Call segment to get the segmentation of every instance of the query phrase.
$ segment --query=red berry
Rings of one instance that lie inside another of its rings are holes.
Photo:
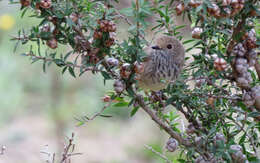
[[[93,37],[95,40],[103,38],[102,37],[102,32],[95,30],[93,36]]]
[[[222,6],[226,6],[230,5],[231,1],[232,0],[223,0],[222,2]]]
[[[79,19],[78,14],[74,13],[73,13],[68,17],[75,23],[79,22],[78,21],[78,17]]]
[[[216,58],[214,61],[214,66],[216,70],[221,71],[225,70],[227,66],[227,65],[226,61],[222,58]]]
[[[134,67],[135,73],[139,74],[143,73],[144,69],[144,64],[142,63],[135,62]]]
[[[55,38],[51,38],[51,39],[47,41],[47,46],[53,49],[56,49],[58,47],[58,43],[56,39]]]
[[[40,7],[43,7],[41,8],[47,9],[51,7],[52,5],[52,1],[50,0],[41,0],[40,3]]]
[[[120,69],[120,76],[123,78],[128,78],[129,77],[131,73],[130,64],[126,63],[122,65]]]
[[[97,56],[93,55],[91,55],[89,61],[90,59],[90,63],[97,64],[99,62],[99,58]]]
[[[182,3],[181,3],[177,5],[175,9],[176,11],[176,13],[178,16],[181,15],[185,8],[184,4]]]
[[[105,102],[110,102],[111,101],[111,97],[106,95],[101,99]]]
[[[214,104],[215,99],[213,97],[209,97],[206,102],[207,104],[213,106]]]
[[[199,27],[195,27],[192,31],[192,38],[199,39],[201,38],[201,35],[203,31],[203,29]]]
[[[31,4],[31,0],[20,0],[20,4],[24,7],[26,7],[30,5]]]

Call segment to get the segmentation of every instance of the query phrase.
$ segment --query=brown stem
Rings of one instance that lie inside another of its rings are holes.
[[[140,95],[136,95],[136,99],[138,103],[141,107],[152,119],[154,121],[162,128],[172,137],[177,140],[180,144],[186,146],[186,147],[190,147],[192,145],[188,140],[183,138],[180,134],[176,132],[169,126],[165,123],[157,116],[156,115],[151,109],[147,107],[142,96]]]
[[[95,67],[85,67],[84,65],[80,65],[69,63],[65,63],[65,66],[69,67],[70,66],[78,68],[85,68],[82,70],[87,71],[102,71],[100,70]],[[37,59],[46,61],[50,62],[54,62],[54,59],[50,58],[43,57],[41,56],[37,56],[32,53],[28,53],[27,55],[26,53],[26,56],[30,56],[34,58],[38,58]]]
[[[137,25],[136,23],[137,28],[137,32],[136,36],[138,39],[139,35],[139,32],[140,24],[138,20],[139,12],[139,0],[136,0],[136,10],[137,16],[136,14],[137,18]]]

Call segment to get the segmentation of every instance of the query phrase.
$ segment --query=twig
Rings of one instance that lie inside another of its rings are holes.
[[[90,118],[89,119],[89,120],[93,120],[98,116],[99,116],[103,113],[105,109],[111,105],[112,101],[111,101],[105,105],[100,111],[96,113]]]
[[[71,162],[70,157],[77,155],[82,155],[82,153],[73,153],[75,148],[75,144],[73,144],[74,138],[74,134],[73,132],[71,138],[69,138],[69,143],[66,145],[64,147],[60,162],[61,163],[69,163]],[[55,163],[55,153],[52,154],[48,152],[44,151],[40,151],[40,153],[46,154],[48,156],[48,160],[44,160],[48,163]],[[53,156],[52,157],[52,158],[49,157]]]
[[[80,121],[78,122],[85,123],[91,121],[93,121],[96,117],[101,116],[102,116],[102,112],[103,113],[105,109],[109,107],[113,101],[111,101],[105,105],[101,110],[90,117],[86,116],[84,116],[81,118],[75,118],[75,120]],[[111,116],[106,116],[109,117]],[[79,126],[81,125],[80,123]]]
[[[139,35],[140,31],[139,33],[140,24],[138,20],[139,14],[139,0],[137,0],[135,1],[136,5],[136,15],[137,13],[136,17],[137,17],[136,25],[137,29],[136,27],[137,32],[136,36],[138,39]]]
[[[241,100],[241,98],[239,97],[233,97],[230,95],[231,96],[217,95],[208,94],[198,93],[186,93],[186,95],[191,95],[195,96],[193,95],[205,98],[209,97],[213,97],[215,99],[227,99],[232,101],[235,100],[233,101]]]
[[[83,153],[72,153],[74,152],[75,144],[73,144],[74,137],[74,133],[72,133],[72,136],[69,140],[69,141],[68,145],[65,145],[64,150],[62,155],[62,159],[61,159],[60,163],[64,163],[66,160],[70,159],[71,156],[80,155]],[[71,153],[70,151],[71,149]]]
[[[72,66],[78,68],[84,68],[83,71],[99,71],[97,72],[102,71],[100,70],[95,67],[85,67],[84,65],[80,65],[69,63],[64,63],[66,67],[67,65],[67,67]],[[42,60],[50,62],[54,62],[54,59],[44,57],[40,56],[37,56],[32,53],[27,53],[26,56],[28,56]]]
[[[151,151],[157,155],[161,158],[165,160],[167,163],[171,163],[171,161],[164,155],[152,148],[151,146],[145,145],[146,148]]]

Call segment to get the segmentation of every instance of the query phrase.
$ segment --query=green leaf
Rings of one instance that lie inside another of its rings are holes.
[[[128,102],[119,102],[113,105],[115,107],[124,107],[128,106]]]
[[[44,60],[43,63],[43,71],[45,74],[46,70],[46,60]]]
[[[175,99],[174,97],[171,97],[167,99],[166,104],[167,105],[171,104]]]
[[[134,116],[139,109],[139,107],[134,107],[130,114],[131,117]]]
[[[188,162],[183,159],[178,159],[176,160],[180,163],[185,163]]]
[[[77,25],[69,18],[66,19],[67,24],[71,27]]]
[[[63,75],[66,71],[68,67],[64,67],[62,71],[62,73]]]
[[[239,144],[243,144],[246,138],[246,133],[240,138],[239,143]]]
[[[111,118],[113,116],[111,115],[104,115],[102,114],[98,116],[106,118]]]
[[[111,79],[110,75],[105,71],[101,71],[101,73],[105,80]]]
[[[61,67],[65,65],[64,61],[60,59],[54,59],[53,61],[57,66]]]
[[[73,54],[73,51],[71,51],[67,53],[64,58],[64,61],[66,61],[68,57],[72,54]]]
[[[22,19],[29,8],[28,7],[24,9],[21,15],[21,17]]]
[[[133,97],[134,95],[134,90],[133,92],[132,88],[127,88],[126,91],[128,92],[129,96]]]
[[[260,116],[260,112],[252,112],[248,114],[248,117],[259,117]]]
[[[184,44],[190,43],[196,40],[194,39],[189,40],[183,41],[183,45]]]
[[[134,16],[133,13],[133,9],[131,8],[125,8],[121,10],[120,9],[120,13],[125,14],[123,15],[130,16],[128,17]]]
[[[85,124],[85,122],[81,121],[79,121],[76,126],[81,126]]]
[[[76,76],[74,72],[74,69],[71,67],[69,67],[69,72],[75,79],[76,77]]]

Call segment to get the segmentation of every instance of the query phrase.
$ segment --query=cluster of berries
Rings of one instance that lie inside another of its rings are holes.
[[[125,80],[129,78],[129,77],[133,71],[133,69],[136,74],[136,78],[138,78],[140,73],[142,73],[144,71],[144,67],[142,63],[135,62],[132,67],[131,64],[127,63],[122,64],[120,67],[120,75],[121,79],[125,79]],[[126,86],[125,85],[123,81],[124,80],[116,80],[114,84],[114,88],[115,92],[119,94],[123,92],[124,91]],[[107,58],[106,61],[109,66],[113,68],[119,66],[119,61],[117,59],[113,58]]]
[[[102,46],[109,47],[113,45],[115,40],[113,37],[113,33],[116,31],[116,27],[114,23],[113,22],[108,20],[103,19],[97,21],[98,25],[97,30],[96,28],[93,35],[93,39],[96,40],[101,41]],[[100,56],[102,56],[102,59],[105,55],[106,57],[106,53],[102,53],[100,52],[100,48],[94,48],[87,56],[88,58],[88,62],[91,63],[95,64],[99,62],[100,60]],[[118,66],[118,61],[114,61],[117,59],[109,58],[109,63],[107,64],[111,65]],[[104,36],[106,37],[103,37]],[[108,36],[110,37],[107,37]]]
[[[139,74],[143,72],[144,71],[144,67],[142,63],[135,62],[132,67],[131,64],[127,63],[126,63],[119,65],[119,63],[118,59],[111,57],[110,57],[106,59],[106,62],[110,68],[119,67],[120,74],[120,78],[125,80],[129,78],[129,77],[133,71],[133,69],[136,74],[136,78],[138,78]],[[125,83],[124,85],[123,80],[116,80],[114,84],[114,90],[119,94],[123,92],[125,88]]]
[[[214,158],[209,160],[207,160],[201,156],[200,156],[195,159],[195,163],[217,163],[217,162]]]
[[[38,10],[40,8],[47,9],[51,8],[52,4],[52,1],[50,0],[40,0],[40,2],[37,2],[36,7]],[[31,5],[31,0],[20,0],[20,3],[22,7],[27,7]]]
[[[112,33],[116,31],[116,26],[112,21],[106,20],[98,20],[99,28],[98,28],[94,31],[93,38],[96,40],[101,39],[103,38],[103,34],[106,33]],[[115,41],[113,37],[110,37],[104,41],[106,42],[104,43],[106,47],[110,47],[114,44],[114,40]],[[109,35],[112,36],[112,34]]]
[[[237,163],[243,163],[248,162],[246,155],[243,154],[242,147],[239,145],[231,145],[230,148],[231,152],[232,150],[231,156],[233,160]],[[218,145],[217,141],[221,141],[225,143],[226,143],[226,139],[224,135],[221,133],[216,133],[216,134],[213,139],[214,144],[218,149]],[[195,163],[213,163],[222,162],[223,160],[222,161],[214,159],[214,158],[210,160],[207,160],[201,156],[200,156],[196,158]],[[198,136],[198,137],[195,138],[195,142],[197,146],[198,146],[203,143],[203,138]]]
[[[201,5],[202,3],[202,1],[200,0],[190,0],[190,1],[186,7],[184,4],[185,3],[180,3],[176,6],[175,11],[176,9],[176,14],[179,15],[181,15],[184,11],[189,9],[190,7],[195,8]]]
[[[58,47],[58,43],[55,37],[55,36],[58,32],[56,28],[52,28],[50,24],[46,24],[40,27],[40,32],[47,33],[52,33],[52,34],[48,40],[46,41],[46,45],[51,48],[54,49],[56,49]]]
[[[52,1],[50,0],[41,0],[39,4],[40,7],[44,9],[47,9],[51,7],[52,5]]]
[[[241,11],[244,7],[245,3],[245,0],[217,0],[213,1],[210,1],[213,3],[207,7],[207,11],[210,16],[214,16],[216,18],[231,17],[235,15]],[[185,10],[189,10],[192,8],[196,8],[202,4],[204,2],[201,0],[190,0],[186,6],[183,2],[178,4],[175,9],[177,15],[181,15]],[[256,15],[256,12],[257,11],[253,10],[251,11],[256,11],[254,12],[251,13],[255,15]]]
[[[116,30],[116,28],[115,24],[111,21],[103,19],[97,21],[98,25],[97,30],[96,28],[93,35],[93,39],[96,40],[101,40],[102,46],[109,47],[111,47],[114,43],[115,39],[113,38],[113,34]],[[95,64],[99,62],[100,61],[100,57],[98,57],[98,55],[101,56],[102,54],[102,59],[106,54],[104,53],[100,54],[100,48],[95,48],[89,53],[88,54],[88,62]],[[116,66],[118,65],[118,61],[110,60],[113,58],[110,58],[109,64],[117,64]],[[102,36],[106,36],[107,37],[104,37]]]
[[[31,5],[31,0],[20,0],[20,3],[22,7],[26,7]]]
[[[77,35],[74,37],[75,49],[75,50],[79,52],[83,51],[87,51],[88,49],[87,50],[88,46],[88,41],[83,37],[79,35]]]
[[[234,161],[234,162],[239,163],[248,163],[248,161],[246,155],[243,154],[243,150],[241,146],[239,145],[231,145],[230,148],[233,152],[234,151],[231,155],[231,156]]]
[[[249,107],[254,105],[258,111],[259,109],[260,111],[260,86],[256,86],[252,88],[251,87],[250,91],[246,92],[243,94],[243,98],[244,104],[248,106]]]
[[[254,29],[253,29],[248,32],[244,34],[242,42],[237,44],[233,49],[232,51],[232,55],[236,57],[233,63],[235,69],[238,74],[237,81],[238,85],[243,88],[249,88],[251,82],[253,81],[251,75],[248,71],[249,68],[254,66],[256,64],[257,58],[257,53],[255,49],[257,47],[256,44],[256,34]]]
[[[59,31],[57,27],[56,29],[57,24],[58,20],[58,18],[54,16],[50,16],[47,18],[49,22],[50,22],[55,26],[55,28],[51,28],[50,24],[46,24],[41,27],[40,26],[40,31],[43,32],[50,32],[51,34],[50,38],[48,40],[47,38],[46,44],[49,48],[56,49],[58,46],[58,42],[56,37],[59,33]],[[37,13],[41,14],[41,13],[43,9],[48,9],[52,7],[52,0],[40,0],[40,1],[36,3],[35,8]],[[75,46],[78,47],[87,47],[86,44],[86,40],[83,38],[79,36],[75,36],[74,38],[76,45],[82,45],[80,46]],[[69,18],[76,24],[77,24],[79,19],[79,15],[75,13],[71,13],[70,15],[65,17],[65,18]],[[30,0],[20,0],[20,3],[22,7],[27,7],[31,5],[32,1]]]

